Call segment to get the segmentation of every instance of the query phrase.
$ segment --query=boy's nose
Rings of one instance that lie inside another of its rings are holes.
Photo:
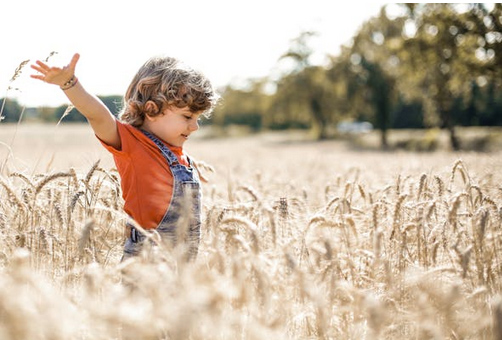
[[[195,131],[199,129],[199,125],[198,120],[194,120],[191,122],[190,123],[189,127],[191,131]]]

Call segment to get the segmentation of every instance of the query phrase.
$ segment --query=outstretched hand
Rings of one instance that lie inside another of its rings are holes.
[[[39,74],[31,75],[32,78],[41,80],[47,83],[53,84],[61,86],[68,82],[74,75],[77,62],[78,62],[80,56],[77,52],[72,58],[70,62],[67,66],[62,67],[50,67],[45,63],[39,60],[36,61],[36,65],[31,65],[31,68],[39,72]]]

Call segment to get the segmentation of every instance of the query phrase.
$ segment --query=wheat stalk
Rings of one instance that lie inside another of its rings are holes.
[[[5,182],[3,178],[0,177],[0,185],[4,187],[4,188],[7,192],[10,200],[22,211],[26,209],[25,208],[22,202],[17,196],[13,189]]]
[[[59,172],[44,177],[44,179],[39,182],[36,186],[35,189],[34,196],[37,196],[40,192],[47,184],[56,179],[61,178],[69,177],[72,175],[71,174],[64,172]]]

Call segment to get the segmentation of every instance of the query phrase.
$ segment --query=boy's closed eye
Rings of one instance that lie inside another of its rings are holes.
[[[198,115],[182,115],[188,120],[196,119],[198,123],[199,122],[201,121],[201,117]]]

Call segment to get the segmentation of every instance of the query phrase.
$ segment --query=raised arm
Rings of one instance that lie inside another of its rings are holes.
[[[39,72],[39,74],[31,75],[32,78],[38,79],[50,84],[54,84],[60,86],[70,101],[86,118],[89,122],[96,136],[109,145],[117,149],[121,148],[120,138],[118,133],[116,119],[100,99],[93,95],[89,94],[75,76],[75,68],[80,56],[75,54],[68,65],[63,67],[52,67],[41,61],[36,61],[36,65],[30,65],[33,69]]]

